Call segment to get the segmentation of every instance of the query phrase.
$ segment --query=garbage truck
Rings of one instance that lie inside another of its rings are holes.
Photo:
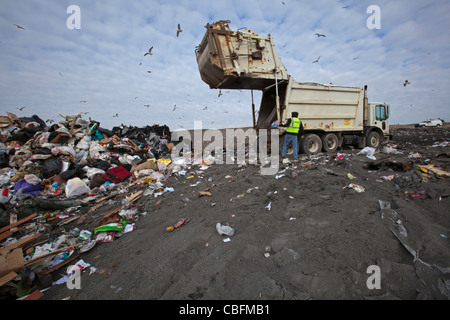
[[[368,102],[366,85],[360,88],[308,82],[298,82],[289,74],[277,53],[273,38],[269,35],[258,35],[247,27],[233,32],[229,27],[230,20],[222,20],[217,22],[205,25],[206,33],[195,51],[201,78],[212,89],[249,89],[262,91],[262,96],[256,121],[253,103],[253,126],[257,129],[268,129],[275,128],[277,123],[285,123],[291,116],[292,112],[297,112],[304,127],[304,136],[299,141],[300,150],[307,154],[316,154],[320,152],[332,152],[344,145],[354,144],[361,148],[367,146],[376,148],[384,141],[390,138],[388,121],[389,115],[389,105],[384,102]],[[284,135],[284,128],[279,127],[280,136]]]

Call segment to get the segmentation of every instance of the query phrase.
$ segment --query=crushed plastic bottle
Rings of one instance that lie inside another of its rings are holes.
[[[216,229],[220,236],[224,234],[228,236],[233,236],[235,231],[235,229],[234,229],[229,226],[222,225],[219,223],[216,224]]]

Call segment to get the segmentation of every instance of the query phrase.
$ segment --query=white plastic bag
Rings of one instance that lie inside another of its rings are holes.
[[[70,146],[59,146],[51,149],[51,153],[56,156],[61,154],[63,155],[67,155],[73,158],[75,158],[76,154],[75,150]]]
[[[28,174],[24,176],[24,180],[28,183],[34,186],[38,184],[42,181],[40,178],[33,174]]]
[[[77,143],[76,147],[79,149],[84,150],[89,150],[90,144],[91,144],[91,140],[90,136],[86,135]]]
[[[225,225],[222,225],[219,223],[216,224],[216,229],[220,236],[224,234],[228,236],[233,236],[235,231],[234,229],[230,227]]]
[[[366,157],[372,160],[376,160],[375,156],[374,156],[376,149],[371,147],[364,147],[359,153],[358,151],[358,155],[361,154],[366,155]]]
[[[68,179],[65,189],[66,197],[68,198],[84,194],[90,192],[90,188],[79,178]]]

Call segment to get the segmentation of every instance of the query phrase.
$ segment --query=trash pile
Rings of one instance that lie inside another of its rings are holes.
[[[14,114],[8,113],[0,119],[0,297],[38,299],[41,292],[34,289],[52,272],[64,266],[75,265],[58,283],[64,282],[76,270],[81,270],[90,265],[81,260],[76,261],[80,254],[89,250],[99,243],[111,241],[135,229],[135,221],[145,214],[132,204],[142,196],[156,195],[165,191],[163,182],[174,169],[180,170],[181,166],[172,162],[169,156],[176,143],[172,142],[170,130],[167,126],[154,125],[141,128],[124,126],[114,127],[112,131],[102,128],[99,122],[83,119],[81,114],[62,116],[63,120],[50,126],[37,116],[19,118]],[[110,210],[93,217],[99,208]]]

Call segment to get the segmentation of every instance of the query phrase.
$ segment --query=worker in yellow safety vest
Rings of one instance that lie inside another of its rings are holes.
[[[278,124],[282,127],[287,127],[285,135],[284,140],[281,156],[284,157],[286,156],[287,146],[288,148],[289,143],[292,143],[293,151],[293,155],[294,159],[298,159],[298,135],[303,136],[304,132],[303,125],[301,121],[298,117],[298,112],[292,112],[292,117],[288,120],[286,124]]]

